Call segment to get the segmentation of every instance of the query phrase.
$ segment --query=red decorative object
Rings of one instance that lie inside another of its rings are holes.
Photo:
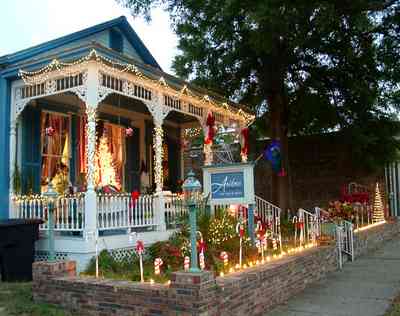
[[[212,144],[216,133],[215,126],[215,119],[212,113],[213,112],[209,112],[207,116],[206,123],[206,131],[204,143],[207,144]]]
[[[45,134],[48,136],[53,136],[55,132],[55,129],[51,126],[47,127],[45,130]]]
[[[131,193],[131,197],[130,204],[130,208],[135,208],[136,202],[139,198],[140,196],[140,192],[136,190],[132,192]]]
[[[142,240],[138,240],[136,244],[135,251],[136,249],[136,251],[139,255],[143,254],[144,250],[144,244]]]
[[[343,202],[352,203],[357,203],[355,202],[364,203],[369,203],[370,199],[370,193],[367,187],[353,182],[343,186],[342,189],[341,195],[341,199]]]
[[[241,146],[241,154],[245,156],[247,156],[249,151],[249,129],[246,127],[241,130],[240,144]]]
[[[125,129],[125,133],[126,137],[130,137],[133,136],[134,130],[130,127],[129,127]]]
[[[199,254],[201,252],[205,252],[206,246],[205,242],[204,241],[202,237],[198,243],[198,250]]]
[[[228,256],[227,252],[223,251],[220,254],[220,259],[224,261],[223,262],[224,266],[227,266],[228,264]]]

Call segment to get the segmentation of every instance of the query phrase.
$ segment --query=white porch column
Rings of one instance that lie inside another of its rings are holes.
[[[95,161],[96,139],[96,121],[98,101],[99,82],[98,75],[98,69],[96,64],[93,62],[88,65],[87,87],[86,94],[86,106],[87,124],[86,128],[87,138],[87,182],[87,190],[85,196],[85,232],[93,231],[93,232],[97,230],[97,198],[95,190]]]
[[[9,198],[10,198],[9,203],[9,211],[10,209],[9,217],[12,218],[17,218],[17,216],[14,202],[13,198],[16,194],[21,192],[14,192],[14,185],[15,167],[17,163],[17,145],[16,147],[17,141],[17,120],[13,119],[10,123],[10,156],[9,177],[10,181]]]
[[[162,107],[158,105],[153,113],[154,128],[153,135],[153,144],[155,156],[154,157],[154,177],[156,185],[156,196],[154,202],[156,220],[159,231],[166,231],[165,212],[165,200],[163,194],[163,168],[162,164],[163,156],[163,141],[164,133],[162,125],[163,124],[164,116],[162,112]]]

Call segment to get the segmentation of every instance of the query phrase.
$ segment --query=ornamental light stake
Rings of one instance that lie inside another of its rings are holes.
[[[200,269],[203,270],[205,269],[205,243],[203,239],[203,237],[201,231],[197,231],[200,237],[199,245],[199,261]]]
[[[297,241],[297,231],[298,227],[297,226],[298,220],[297,216],[293,216],[292,221],[294,228],[294,247],[296,247]]]
[[[244,235],[244,227],[243,223],[242,216],[240,216],[239,220],[236,226],[236,231],[239,236],[239,264],[241,268],[242,266],[242,242]]]
[[[136,249],[137,254],[139,255],[140,273],[141,277],[141,281],[142,283],[144,282],[143,267],[143,260],[142,256],[144,251],[144,244],[142,240],[137,240],[135,249]]]

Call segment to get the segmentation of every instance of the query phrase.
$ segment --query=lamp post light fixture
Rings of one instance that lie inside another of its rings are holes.
[[[43,195],[46,199],[47,200],[48,214],[48,231],[49,251],[49,255],[48,259],[51,263],[55,261],[55,255],[54,234],[54,216],[55,202],[58,196],[57,192],[54,189],[50,181],[49,180],[47,190]]]
[[[197,242],[197,230],[196,219],[197,205],[200,194],[202,189],[200,181],[196,178],[194,172],[190,171],[182,186],[183,191],[186,204],[189,209],[190,234],[191,244],[191,266],[188,272],[201,272],[198,266],[197,249],[196,240]]]

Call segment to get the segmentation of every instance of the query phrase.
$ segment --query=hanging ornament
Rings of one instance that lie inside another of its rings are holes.
[[[130,127],[129,127],[125,129],[125,133],[126,137],[130,137],[133,136],[134,130]]]
[[[229,260],[229,258],[227,252],[223,251],[220,254],[220,258],[223,262],[224,267],[228,266]]]
[[[46,128],[45,131],[46,136],[50,136],[50,137],[54,135],[55,131],[55,129],[51,126],[50,126]]]
[[[284,176],[287,174],[286,173],[282,166],[281,144],[279,141],[275,140],[273,140],[267,147],[264,152],[264,158],[269,161],[274,172],[278,174],[278,176]]]
[[[161,267],[163,264],[163,262],[161,258],[156,258],[154,262],[154,269],[155,275],[160,275],[160,271]]]
[[[240,136],[241,154],[242,160],[243,162],[247,162],[247,160],[249,149],[249,128],[246,127],[241,130]]]
[[[208,145],[212,144],[216,133],[215,120],[214,116],[213,116],[212,112],[209,112],[207,116],[206,123],[206,130],[204,143]]]
[[[143,241],[139,240],[137,240],[135,249],[137,253],[139,256],[140,272],[141,278],[141,282],[144,282],[143,265],[143,257],[142,257],[144,250],[144,245]]]
[[[190,258],[187,256],[185,256],[184,259],[184,270],[187,271],[189,270],[190,266]]]

